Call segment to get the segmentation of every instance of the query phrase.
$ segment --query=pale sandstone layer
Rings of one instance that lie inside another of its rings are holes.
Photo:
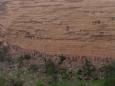
[[[6,40],[11,43],[14,44],[21,46],[28,49],[33,49],[52,54],[56,54],[61,53],[75,55],[84,55],[111,56],[115,56],[115,5],[115,1],[113,0],[0,0],[0,38]]]

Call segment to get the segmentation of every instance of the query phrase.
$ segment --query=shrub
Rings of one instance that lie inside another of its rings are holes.
[[[115,86],[115,78],[108,78],[110,79],[106,79],[104,83],[104,86]]]
[[[95,66],[91,63],[91,61],[85,58],[85,61],[83,65],[80,69],[78,69],[77,73],[79,77],[78,78],[83,80],[86,79],[84,80],[89,80],[94,79],[92,80],[96,79],[96,70]]]
[[[109,64],[106,64],[100,68],[101,73],[103,73],[103,77],[106,79],[107,78],[115,77],[115,62],[113,62]]]
[[[46,86],[43,81],[37,81],[37,82],[36,86]]]
[[[52,60],[48,59],[45,63],[45,67],[46,71],[45,71],[47,75],[51,77],[51,81],[50,79],[49,83],[57,83],[58,79],[58,73],[59,69],[58,68],[54,63]]]
[[[57,68],[53,61],[49,60],[47,60],[45,64],[46,64],[46,73],[49,75],[55,75],[57,72]]]
[[[39,68],[37,65],[33,64],[31,64],[29,68],[29,70],[33,72],[37,72]]]
[[[32,58],[31,55],[27,54],[23,56],[22,59],[25,60],[30,60]]]
[[[68,69],[62,69],[59,71],[62,79],[69,80],[72,78],[73,73],[72,72],[67,70]]]
[[[8,85],[9,86],[23,86],[24,82],[22,80],[18,79],[10,79]]]
[[[62,64],[66,58],[62,53],[60,56],[59,54],[59,63],[57,64]]]
[[[6,86],[7,80],[2,76],[0,76],[0,86]]]
[[[6,47],[2,47],[4,48],[0,48],[0,62],[9,61],[10,59],[8,57],[8,48]]]

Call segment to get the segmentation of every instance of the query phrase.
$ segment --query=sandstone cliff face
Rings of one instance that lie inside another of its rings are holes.
[[[52,54],[56,54],[60,53],[76,55],[89,55],[110,56],[115,56],[114,49],[115,51],[115,27],[114,29],[115,23],[115,1],[113,0],[5,0],[1,2],[0,3],[0,33],[4,34],[0,37],[0,38],[4,39],[14,44],[19,45],[25,48],[31,49],[35,49],[40,51]]]

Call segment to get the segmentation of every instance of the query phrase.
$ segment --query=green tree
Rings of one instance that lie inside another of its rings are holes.
[[[65,57],[62,53],[60,56],[59,54],[59,62],[58,63],[59,65],[63,63],[64,61],[65,59],[66,61],[66,55]]]
[[[51,83],[54,82],[52,83],[56,83],[58,79],[58,68],[57,67],[52,60],[48,59],[47,61],[46,59],[45,66],[46,71],[45,71],[47,75],[48,75],[52,77]]]
[[[96,69],[94,65],[93,65],[89,59],[85,58],[84,63],[82,67],[78,69],[77,73],[79,77],[77,78],[82,79],[89,80],[94,79],[92,80],[96,79]]]
[[[103,65],[100,69],[101,74],[102,72],[102,77],[106,78],[104,79],[109,78],[113,78],[111,77],[115,78],[115,62],[111,62],[111,63]]]

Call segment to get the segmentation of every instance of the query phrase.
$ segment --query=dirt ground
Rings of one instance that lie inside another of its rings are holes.
[[[115,1],[113,0],[4,0],[0,0],[0,38],[9,42],[13,44],[15,44],[28,49],[33,49],[52,54],[60,54],[60,53],[76,55],[86,55],[107,56],[115,56],[115,5]]]

